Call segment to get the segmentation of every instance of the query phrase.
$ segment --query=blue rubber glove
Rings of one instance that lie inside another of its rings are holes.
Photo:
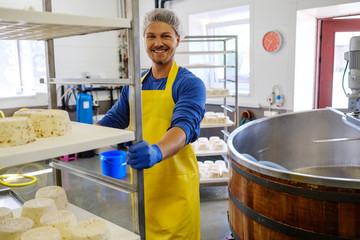
[[[143,169],[150,168],[154,165],[162,160],[162,153],[159,147],[155,144],[151,145],[145,141],[142,141],[138,143],[133,145],[131,145],[128,149],[128,163],[132,168],[137,169]]]

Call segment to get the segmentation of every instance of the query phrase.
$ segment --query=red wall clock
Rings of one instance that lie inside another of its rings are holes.
[[[262,42],[263,48],[268,52],[272,53],[276,52],[281,48],[282,44],[282,37],[280,33],[276,31],[268,31],[264,36]]]

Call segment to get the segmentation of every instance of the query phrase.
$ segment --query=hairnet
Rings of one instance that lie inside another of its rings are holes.
[[[164,22],[168,24],[173,27],[173,28],[179,36],[182,36],[182,24],[180,20],[172,10],[160,8],[156,8],[146,13],[144,17],[143,28],[143,34],[144,36],[146,30],[149,25],[155,22]]]

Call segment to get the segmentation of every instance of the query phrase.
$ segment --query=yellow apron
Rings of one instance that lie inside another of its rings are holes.
[[[174,156],[159,163],[148,169],[144,169],[144,182],[145,216],[146,240],[152,240],[178,239],[185,240],[200,240],[200,208],[199,185],[199,174],[196,156],[190,144],[188,144],[178,153]],[[142,99],[143,137],[149,144],[153,144],[159,141],[166,132],[170,126],[175,105],[172,96],[172,86],[178,71],[178,67],[175,61],[169,73],[166,85],[165,90],[142,90]],[[143,82],[147,74],[142,79]]]

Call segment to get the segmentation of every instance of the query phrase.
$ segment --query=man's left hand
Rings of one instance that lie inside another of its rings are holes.
[[[132,145],[128,148],[128,163],[132,168],[137,169],[143,169],[150,168],[154,165],[162,160],[162,153],[160,149],[156,144],[151,145],[144,140],[136,144]]]

